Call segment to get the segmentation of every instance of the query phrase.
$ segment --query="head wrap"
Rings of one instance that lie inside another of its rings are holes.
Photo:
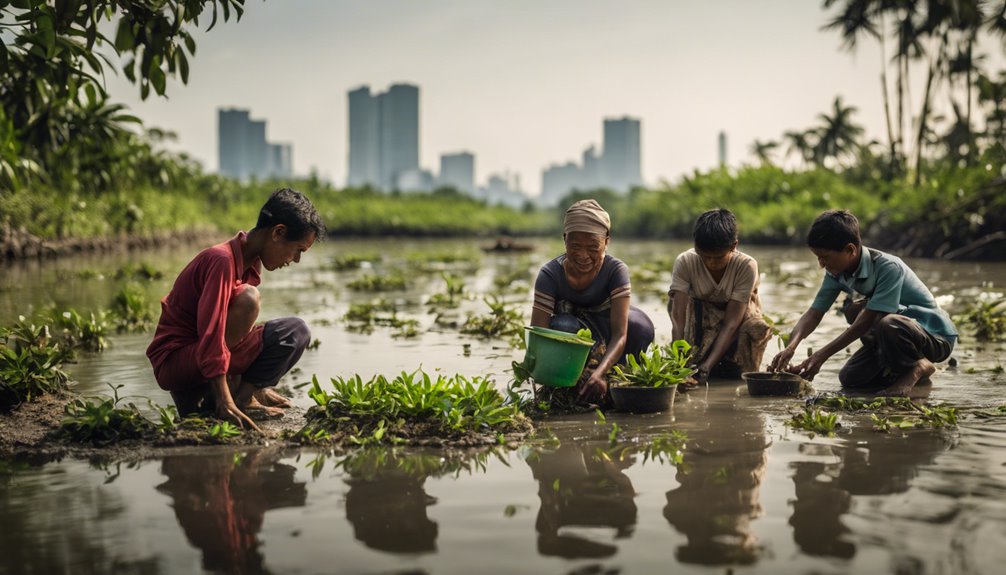
[[[565,235],[571,232],[581,232],[592,233],[607,236],[610,231],[610,216],[594,199],[587,199],[576,202],[568,208],[565,215],[563,227],[563,234]]]

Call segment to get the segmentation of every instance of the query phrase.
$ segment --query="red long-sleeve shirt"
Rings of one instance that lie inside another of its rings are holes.
[[[176,279],[172,289],[162,300],[162,312],[153,340],[146,350],[161,388],[170,390],[190,382],[161,381],[160,368],[173,351],[197,343],[195,356],[199,372],[207,381],[227,373],[232,363],[248,366],[260,352],[262,347],[262,329],[254,329],[233,349],[228,349],[225,339],[227,315],[231,299],[242,291],[246,285],[256,286],[260,284],[261,261],[257,259],[246,266],[243,260],[242,247],[247,240],[246,232],[239,232],[234,238],[203,250],[185,267]]]

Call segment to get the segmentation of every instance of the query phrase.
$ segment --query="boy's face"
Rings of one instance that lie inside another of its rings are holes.
[[[695,247],[695,252],[699,255],[703,263],[707,270],[713,273],[723,271],[727,266],[736,249],[736,243],[734,246],[726,249],[716,250],[706,250]]]
[[[859,249],[855,244],[849,243],[839,251],[820,248],[810,248],[816,257],[820,267],[824,268],[829,273],[836,276],[843,274],[850,274],[855,271],[858,266],[858,261]]]
[[[299,240],[290,241],[286,239],[287,228],[283,225],[277,225],[272,230],[271,237],[261,255],[262,264],[267,270],[272,271],[286,266],[292,263],[299,263],[302,254],[312,246],[316,238],[316,234],[312,231]]]

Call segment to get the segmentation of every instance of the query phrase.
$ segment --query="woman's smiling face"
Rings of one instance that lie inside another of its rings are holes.
[[[584,232],[569,232],[565,237],[566,258],[572,268],[579,273],[588,273],[600,267],[603,261],[609,237],[597,234]]]

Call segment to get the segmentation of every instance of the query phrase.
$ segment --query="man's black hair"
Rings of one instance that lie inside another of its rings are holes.
[[[317,242],[325,238],[326,228],[321,218],[308,198],[302,194],[290,188],[283,188],[275,191],[271,194],[259,213],[256,229],[267,229],[280,224],[285,225],[288,231],[286,238],[289,241],[297,241],[302,239],[310,233],[315,232]]]
[[[713,251],[727,250],[733,247],[738,241],[738,226],[736,216],[728,209],[719,208],[706,211],[697,218],[693,230],[693,235],[695,247],[700,250]]]
[[[807,235],[807,244],[810,248],[840,251],[847,245],[851,243],[859,247],[861,243],[860,229],[858,219],[850,212],[846,210],[829,210],[822,213],[815,219]]]

